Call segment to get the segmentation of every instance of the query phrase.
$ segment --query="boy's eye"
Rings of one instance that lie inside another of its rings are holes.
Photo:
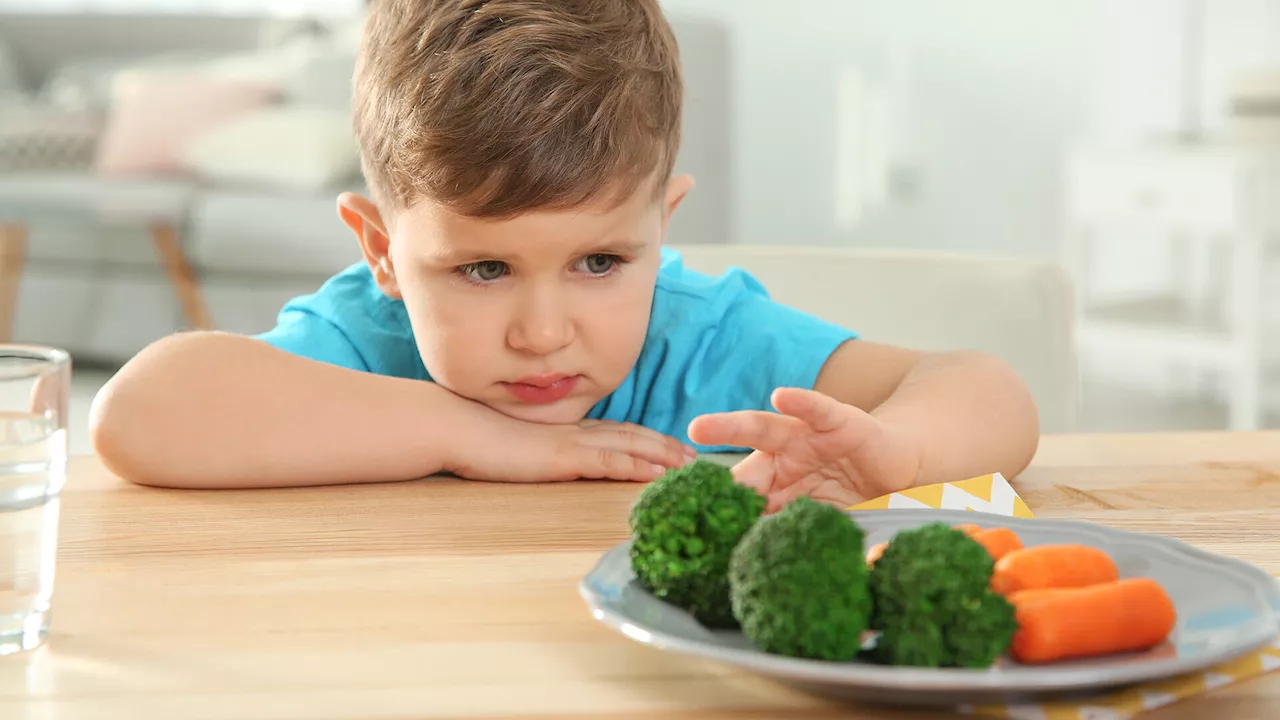
[[[505,263],[500,261],[483,261],[462,266],[461,270],[466,275],[474,279],[487,282],[498,279],[505,274],[507,267]]]
[[[606,254],[594,254],[586,257],[582,260],[582,266],[585,271],[591,274],[599,275],[607,273],[617,264],[618,260],[617,256]]]

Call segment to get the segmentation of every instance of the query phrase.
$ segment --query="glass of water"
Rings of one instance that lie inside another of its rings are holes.
[[[66,351],[42,347],[0,344],[0,656],[32,649],[43,643],[48,629],[57,546],[60,493],[65,482],[67,457],[67,412],[72,364]]]

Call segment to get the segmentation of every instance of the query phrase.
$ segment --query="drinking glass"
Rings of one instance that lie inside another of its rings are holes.
[[[71,373],[70,356],[63,350],[33,346],[0,344],[0,656],[36,648],[44,642],[49,627],[49,610],[53,591],[61,489],[65,484],[67,457],[67,410]]]

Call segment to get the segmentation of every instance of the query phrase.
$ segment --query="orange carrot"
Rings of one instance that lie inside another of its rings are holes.
[[[1078,589],[1076,588],[1037,588],[1017,591],[1005,596],[1007,600],[1011,603],[1015,601],[1022,602],[1030,602],[1035,600],[1040,597],[1053,595],[1067,589]]]
[[[1013,551],[997,560],[991,580],[991,587],[995,592],[1007,596],[1022,590],[1041,588],[1055,588],[1078,587],[1116,581],[1120,576],[1115,563],[1104,551],[1085,545],[1058,544],[1037,546]]]
[[[953,529],[958,530],[971,537],[983,531],[982,527],[972,523],[964,523],[953,526]]]
[[[993,558],[998,561],[1006,555],[1023,547],[1019,538],[1011,529],[999,527],[985,530],[971,536],[974,540],[983,546]]]
[[[874,545],[869,548],[866,553],[866,564],[869,566],[873,566],[878,559],[882,556],[889,543],[887,542],[882,542]]]
[[[1164,642],[1176,623],[1176,609],[1164,589],[1150,578],[1134,578],[1082,587],[1031,590],[1013,594],[1008,600],[1014,605],[1018,627],[1010,646],[1010,655],[1020,663],[1032,664],[1150,649]]]

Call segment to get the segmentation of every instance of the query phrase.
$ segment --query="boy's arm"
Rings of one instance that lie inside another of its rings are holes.
[[[121,477],[140,484],[194,488],[270,487],[406,480],[452,470],[473,478],[517,481],[571,479],[582,476],[646,481],[662,471],[654,463],[682,464],[685,458],[680,443],[632,428],[539,426],[514,420],[430,382],[382,376],[299,357],[254,338],[211,332],[172,335],[143,350],[112,378],[96,397],[90,419],[92,443],[105,465]]]
[[[854,339],[842,344],[822,366],[814,390],[866,411],[886,425],[905,431],[920,451],[920,473],[913,484],[927,484],[997,472],[1013,478],[1030,464],[1039,443],[1039,420],[1033,398],[1017,374],[1000,359],[975,351],[930,354]]]
[[[222,487],[311,485],[417,478],[442,470],[461,401],[435,384],[372,375],[291,355],[256,339],[224,333],[201,332],[172,335],[144,349],[109,380],[94,400],[89,429],[96,452],[112,471],[136,483],[180,487]]]

